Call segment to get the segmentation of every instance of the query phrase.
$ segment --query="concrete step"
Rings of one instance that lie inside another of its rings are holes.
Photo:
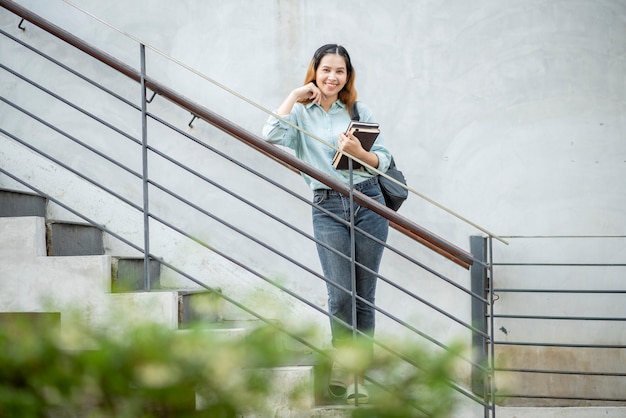
[[[104,255],[103,235],[101,230],[91,225],[85,224],[62,222],[49,222],[47,226],[47,241],[48,255],[53,256],[71,256],[94,255]]]
[[[351,405],[344,405],[342,406],[321,406],[315,407],[311,409],[310,418],[348,418],[353,416],[356,407]],[[363,406],[359,406],[359,408],[363,408]]]
[[[496,409],[496,417],[499,418],[589,418],[621,418],[626,417],[626,407],[620,406],[614,407],[500,407]],[[466,418],[462,416],[458,418]]]
[[[0,329],[8,333],[14,332],[21,332],[24,327],[34,333],[47,332],[57,333],[60,329],[61,316],[59,312],[0,312]]]
[[[117,293],[146,290],[144,280],[144,258],[116,257],[112,257],[112,276],[111,291]],[[160,280],[161,270],[161,264],[155,260],[150,260],[149,264],[150,284],[150,290],[161,288]]]
[[[15,217],[30,216],[45,217],[47,200],[39,195],[34,194],[3,189],[0,189],[0,217]]]
[[[222,310],[224,301],[219,295],[222,291],[218,289],[213,290],[200,289],[196,290],[178,290],[179,304],[179,328],[186,328],[197,325],[205,324],[215,329],[223,328],[223,319]],[[231,326],[239,328],[239,324],[231,323]]]
[[[3,266],[3,277],[0,283],[0,306],[2,311],[31,311],[35,312],[50,311],[89,310],[106,296],[110,287],[110,256],[84,256],[70,258],[66,257],[8,258],[0,257],[0,262]]]
[[[174,291],[152,291],[150,292],[112,293],[106,294],[103,301],[94,307],[92,321],[93,326],[104,326],[114,331],[119,327],[120,329],[129,324],[137,325],[145,323],[157,324],[172,329],[178,329],[178,293]]]
[[[512,407],[496,407],[496,412],[495,416],[498,418],[621,418],[626,417],[626,408],[622,407]],[[346,418],[355,416],[355,406],[324,406],[312,408],[309,417],[312,418]],[[449,418],[480,418],[484,417],[483,412],[475,408],[460,409],[453,415]],[[368,409],[376,404],[359,406],[362,409]],[[369,416],[364,413],[363,416]]]
[[[318,356],[309,352],[297,351],[289,351],[290,345],[284,342],[284,337],[279,333],[265,332],[267,325],[264,321],[257,320],[243,321],[235,321],[223,320],[213,324],[208,324],[201,331],[207,333],[209,343],[221,342],[228,344],[249,338],[253,341],[261,341],[265,344],[275,343],[278,356],[273,358],[266,364],[255,355],[249,357],[250,364],[245,363],[241,365],[243,374],[248,370],[253,370],[260,373],[265,385],[270,388],[266,403],[268,410],[246,412],[241,416],[246,418],[277,417],[308,417],[320,398],[317,366],[318,362]],[[197,327],[193,330],[182,329],[178,332],[198,332]],[[198,399],[198,407],[202,409],[202,399]],[[257,331],[261,333],[255,335]]]
[[[22,258],[29,259],[46,255],[45,222],[43,217],[0,217],[0,259],[10,262],[12,260],[18,260]]]
[[[312,409],[315,405],[315,401],[313,377],[313,367],[309,366],[295,366],[293,367],[278,367],[261,370],[267,385],[271,389],[266,400],[267,410],[263,411],[249,411],[244,413],[242,417],[249,418],[264,418],[269,416],[280,418],[288,418],[309,417]],[[200,401],[198,407],[202,409],[202,404]]]

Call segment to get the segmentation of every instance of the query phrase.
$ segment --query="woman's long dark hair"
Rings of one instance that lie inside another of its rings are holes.
[[[321,47],[315,52],[307,70],[307,71],[304,83],[305,85],[316,80],[316,72],[323,57],[329,54],[334,54],[342,56],[346,63],[347,78],[346,83],[342,90],[339,92],[338,97],[346,106],[347,110],[349,113],[357,99],[357,92],[354,85],[355,79],[355,72],[351,62],[350,56],[345,48],[337,44],[326,44]],[[310,99],[303,99],[302,103],[309,103]]]

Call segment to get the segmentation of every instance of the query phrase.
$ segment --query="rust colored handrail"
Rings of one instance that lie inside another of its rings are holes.
[[[349,186],[331,177],[275,145],[269,143],[259,136],[246,130],[221,116],[177,93],[168,87],[149,77],[145,77],[145,83],[147,88],[188,111],[192,114],[239,140],[298,173],[304,173],[347,196],[350,194]],[[353,191],[355,201],[388,219],[392,227],[462,267],[468,269],[474,262],[472,254],[449,242],[383,205],[357,191]],[[1,6],[42,29],[139,83],[141,79],[141,72],[103,51],[89,44],[72,34],[11,0],[0,0]]]

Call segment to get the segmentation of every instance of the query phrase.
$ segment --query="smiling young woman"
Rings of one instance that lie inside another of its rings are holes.
[[[335,169],[332,164],[335,150],[307,135],[303,131],[320,138],[383,172],[388,169],[391,159],[381,133],[369,151],[365,150],[357,138],[346,132],[352,107],[356,105],[362,122],[374,122],[373,113],[364,103],[358,102],[355,86],[355,72],[347,50],[338,44],[327,44],[317,50],[310,62],[303,85],[292,90],[276,111],[282,118],[299,127],[302,131],[271,115],[262,130],[267,141],[294,149],[298,157],[346,184],[353,184],[355,189],[384,204],[376,173],[364,167],[353,171]],[[352,248],[351,233],[344,220],[350,218],[350,199],[307,175],[302,176],[313,191],[313,226],[319,258],[326,281],[333,347],[340,349],[353,343],[353,325],[363,337],[367,360],[371,358],[375,319],[374,300],[379,267],[388,233],[388,221],[376,213],[353,202],[354,221],[359,227],[354,236],[355,258],[357,265],[354,283],[357,295],[355,311],[357,316],[353,318],[352,294],[353,282],[351,259]],[[359,404],[367,402],[368,396],[362,378],[347,375],[339,364],[332,369],[329,385],[330,394],[344,398],[353,404],[357,395]]]

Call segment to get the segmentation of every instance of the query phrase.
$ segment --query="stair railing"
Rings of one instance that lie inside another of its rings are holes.
[[[626,318],[623,301],[626,290],[624,286],[626,235],[580,235],[536,236],[508,236],[509,241],[515,242],[516,254],[496,254],[493,268],[497,273],[493,291],[494,296],[504,301],[489,316],[497,336],[493,341],[493,345],[502,361],[493,368],[496,375],[506,376],[501,379],[518,383],[502,387],[493,395],[499,403],[522,405],[532,402],[536,405],[550,406],[571,405],[620,406],[626,402],[626,368],[622,359],[625,348]],[[572,248],[587,249],[574,260],[569,257]],[[549,384],[541,384],[542,379],[549,379]]]
[[[136,70],[88,44],[10,0],[0,0],[0,5],[142,85],[141,106],[137,106],[119,95],[17,39],[4,31],[2,35],[22,45],[142,113],[142,138],[138,139],[74,104],[0,62],[3,70],[42,91],[137,144],[142,146],[142,172],[134,171],[8,99],[0,96],[2,102],[89,150],[142,181],[144,201],[141,206],[56,158],[30,145],[27,141],[0,127],[1,133],[110,194],[125,204],[142,213],[144,217],[144,246],[137,245],[120,234],[66,205],[61,200],[23,179],[1,168],[0,172],[54,202],[143,254],[147,263],[154,259],[203,288],[210,288],[201,280],[187,273],[181,268],[150,251],[149,220],[152,219],[186,237],[193,239],[201,245],[265,281],[326,316],[331,316],[327,311],[231,256],[204,242],[200,242],[188,232],[150,211],[147,189],[151,186],[246,237],[322,280],[327,280],[314,270],[279,252],[237,227],[147,177],[148,151],[186,171],[194,177],[220,188],[220,184],[186,166],[148,143],[146,124],[149,118],[204,148],[225,158],[306,203],[310,202],[251,168],[237,161],[147,110],[147,94],[148,89],[275,160],[294,171],[305,173],[348,196],[352,195],[355,201],[386,217],[397,230],[464,268],[474,266],[486,271],[490,266],[490,259],[480,258],[450,243],[395,212],[340,183],[286,152],[203,107],[188,100],[167,87],[147,76],[145,66],[145,45],[140,44],[141,71]],[[490,412],[495,416],[494,398],[490,396],[490,369],[483,360],[463,359],[484,376],[484,388],[477,395],[451,381],[451,386],[461,394],[485,408],[485,416]],[[486,322],[480,325],[470,324],[438,307],[380,274],[381,280],[451,320],[486,342],[492,341]],[[492,302],[488,296],[469,290],[409,255],[384,243],[387,248],[406,260],[447,283],[482,305],[492,310]],[[381,314],[441,348],[448,349],[446,345],[393,314],[377,306],[371,305]],[[316,240],[296,227],[289,224],[245,198],[227,189],[222,188],[227,193],[311,240]],[[226,295],[220,295],[229,302],[262,320],[275,325],[271,320],[262,316]],[[375,344],[405,360],[416,368],[420,366],[380,341],[374,340]],[[317,352],[324,352],[285,329],[280,329]],[[146,288],[150,288],[149,270],[145,268]],[[370,376],[369,381],[383,386]],[[489,233],[490,239],[502,239]]]

